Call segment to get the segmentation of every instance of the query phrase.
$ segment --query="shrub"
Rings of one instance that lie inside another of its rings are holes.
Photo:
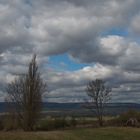
[[[2,120],[0,120],[0,130],[3,130],[4,129],[4,125]]]
[[[69,122],[64,118],[58,118],[52,119],[53,118],[49,119],[41,120],[38,127],[39,130],[52,130],[64,128],[69,126]]]
[[[5,115],[4,119],[3,126],[6,131],[18,129],[19,127],[19,123],[17,118],[15,114],[9,114]]]
[[[105,126],[126,126],[128,121],[128,120],[133,119],[131,120],[135,120],[139,122],[140,122],[140,112],[139,112],[135,110],[128,110],[128,111],[123,113],[118,116],[114,117],[113,118],[108,120],[105,122]],[[136,125],[139,126],[139,123]]]
[[[77,123],[77,119],[76,121],[75,117],[72,117],[70,121],[70,126],[75,127],[76,127]]]
[[[68,124],[65,118],[59,118],[61,119],[55,118],[54,123],[54,125],[56,129],[60,128],[64,128],[64,127],[68,126]]]
[[[53,120],[49,120],[48,119],[40,121],[39,126],[38,125],[37,129],[42,130],[52,130],[54,126],[54,121]]]
[[[130,110],[120,115],[118,119],[123,122],[126,122],[128,119],[133,118],[137,118],[135,119],[140,120],[140,112],[138,112],[134,110]]]

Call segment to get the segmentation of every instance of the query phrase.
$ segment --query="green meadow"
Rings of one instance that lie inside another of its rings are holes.
[[[139,128],[135,128],[117,127],[108,127],[106,128],[81,128],[70,130],[49,131],[43,132],[22,132],[18,131],[12,132],[0,132],[0,140],[140,140],[140,130]]]

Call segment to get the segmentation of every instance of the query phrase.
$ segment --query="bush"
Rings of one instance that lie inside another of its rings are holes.
[[[140,112],[138,112],[134,110],[130,110],[126,112],[119,115],[118,117],[111,120],[107,121],[108,125],[117,126],[125,126],[128,120],[131,118],[136,119],[139,123],[140,121]]]
[[[52,130],[54,126],[54,124],[53,120],[42,120],[41,122],[40,120],[39,127],[38,125],[37,129],[42,130]]]
[[[52,119],[53,118],[49,119],[41,120],[38,127],[39,130],[52,130],[64,128],[69,126],[69,122],[64,118],[58,118]]]
[[[19,128],[19,123],[16,115],[14,114],[9,114],[5,115],[4,121],[3,126],[4,124],[4,129],[7,131],[14,130]]]
[[[62,119],[55,119],[54,121],[54,125],[56,129],[59,128],[63,128],[69,126],[67,120],[64,118],[60,118]]]
[[[2,120],[0,120],[0,130],[3,130],[4,128],[4,124]]]
[[[75,117],[72,117],[70,121],[70,126],[75,127],[76,127],[77,123],[77,119],[76,121]]]
[[[122,122],[125,122],[131,118],[136,118],[139,122],[140,120],[140,112],[138,112],[134,110],[129,110],[129,111],[124,113],[119,116],[118,120]]]

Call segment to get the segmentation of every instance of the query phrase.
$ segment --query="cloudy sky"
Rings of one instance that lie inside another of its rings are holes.
[[[112,102],[140,102],[140,0],[0,0],[0,88],[0,99],[2,102],[5,96],[6,96],[5,89],[6,84],[12,81],[16,75],[26,72],[28,63],[31,58],[33,53],[36,53],[38,57],[38,61],[43,78],[48,83],[49,93],[44,95],[44,100],[58,102],[74,102],[81,101],[86,98],[85,87],[89,80],[93,80],[97,78],[102,78],[113,88],[112,95]]]

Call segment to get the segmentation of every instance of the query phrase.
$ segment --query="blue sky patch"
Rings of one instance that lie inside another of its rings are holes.
[[[49,62],[50,66],[59,70],[64,70],[73,71],[81,69],[86,66],[88,66],[88,64],[81,63],[77,63],[77,62],[71,59],[70,58],[68,55],[69,54],[61,54],[63,55],[59,55],[51,56]]]
[[[113,28],[104,32],[103,34],[102,32],[102,36],[111,35],[116,35],[120,36],[127,37],[129,33],[128,34],[128,30],[124,28],[119,28],[115,27],[117,28]]]

